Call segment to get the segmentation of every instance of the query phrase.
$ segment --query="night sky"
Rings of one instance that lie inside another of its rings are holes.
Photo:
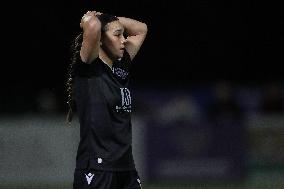
[[[70,58],[69,46],[72,39],[80,30],[79,25],[81,17],[87,10],[95,10],[121,16],[131,17],[144,22],[148,24],[148,35],[140,51],[134,60],[133,75],[133,80],[136,85],[161,85],[165,86],[186,85],[199,82],[209,82],[220,79],[226,79],[244,83],[271,80],[283,80],[284,76],[282,67],[284,54],[283,12],[280,3],[264,2],[248,0],[244,1],[232,1],[186,0],[180,1],[128,0],[124,1],[88,0],[66,0],[62,1],[50,0],[48,1],[10,2],[8,9],[10,13],[3,17],[5,21],[2,25],[4,49],[1,73],[1,83],[5,90],[1,91],[2,95],[16,98],[19,91],[23,96],[32,97],[35,92],[43,88],[48,88],[61,95],[65,89],[64,83],[66,78],[66,73]]]

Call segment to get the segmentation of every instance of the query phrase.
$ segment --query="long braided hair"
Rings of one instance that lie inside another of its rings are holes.
[[[73,108],[74,104],[73,99],[73,86],[74,70],[74,66],[76,63],[79,56],[80,51],[82,42],[83,40],[83,32],[80,33],[80,34],[76,36],[71,45],[71,51],[72,55],[68,70],[67,75],[66,87],[67,93],[67,101],[68,111],[67,115],[66,120],[68,123],[71,123],[73,116]]]
[[[73,85],[74,71],[74,67],[77,62],[77,60],[80,56],[79,54],[80,52],[83,39],[83,32],[80,32],[75,38],[72,43],[71,46],[71,54],[72,54],[70,63],[68,68],[66,85],[68,113],[67,112],[66,121],[69,123],[71,123],[73,116],[73,109],[74,105],[73,90],[74,92]],[[97,16],[101,23],[101,32],[102,34],[107,31],[107,24],[114,21],[118,21],[119,20],[116,16],[108,14],[102,14]]]

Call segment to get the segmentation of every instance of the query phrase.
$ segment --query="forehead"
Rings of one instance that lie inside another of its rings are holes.
[[[109,31],[124,30],[123,26],[122,25],[119,21],[114,21],[112,22],[107,24],[108,30]]]

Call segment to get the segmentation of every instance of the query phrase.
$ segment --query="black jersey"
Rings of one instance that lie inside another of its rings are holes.
[[[76,105],[80,123],[80,141],[77,152],[76,163],[76,168],[81,169],[90,168],[100,170],[108,170],[112,171],[127,170],[131,170],[135,169],[132,152],[132,136],[131,113],[131,99],[129,87],[129,76],[131,63],[129,54],[125,51],[123,57],[119,60],[113,63],[112,69],[98,57],[90,64],[83,63],[79,57],[79,61],[75,67],[75,83],[74,88]]]

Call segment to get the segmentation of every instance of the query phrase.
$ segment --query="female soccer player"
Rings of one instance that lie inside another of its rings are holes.
[[[70,65],[68,84],[68,104],[70,108],[67,121],[71,121],[73,95],[77,110],[80,124],[80,141],[77,152],[76,162],[76,166],[74,174],[73,189],[132,189],[141,188],[140,180],[136,170],[132,152],[132,135],[131,112],[131,94],[129,88],[129,84],[131,63],[143,43],[147,33],[147,26],[146,24],[133,19],[104,14],[94,11],[88,11],[82,18],[80,25],[82,32],[78,35],[74,41],[74,52],[72,61]]]

